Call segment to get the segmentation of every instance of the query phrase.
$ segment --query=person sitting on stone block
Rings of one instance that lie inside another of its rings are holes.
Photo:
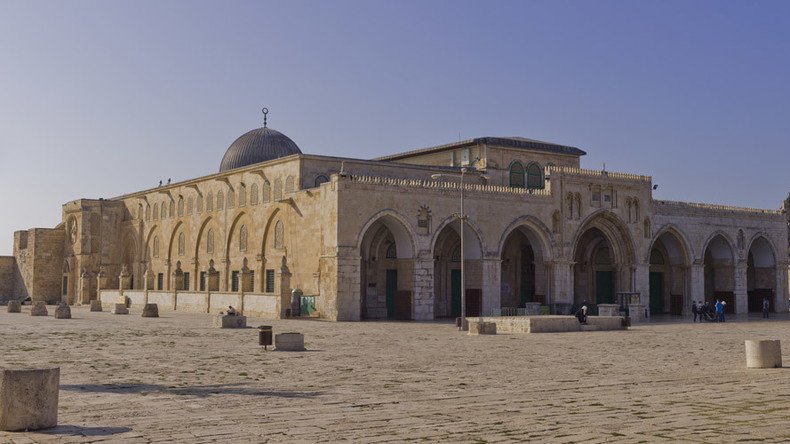
[[[227,315],[234,316],[238,315],[238,313],[234,307],[230,306],[228,306]]]

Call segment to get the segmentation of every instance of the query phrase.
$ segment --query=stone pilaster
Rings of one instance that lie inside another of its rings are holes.
[[[414,279],[413,302],[413,320],[430,320],[434,319],[434,291],[433,287],[434,281],[434,260],[428,251],[427,255],[421,254],[420,257],[414,260]]]
[[[574,303],[574,276],[573,269],[575,262],[561,259],[550,261],[549,273],[550,285],[551,290],[548,296],[548,303]]]
[[[280,295],[280,317],[284,318],[286,308],[290,308],[291,290],[291,273],[287,266],[286,259],[284,255],[281,260],[281,266],[275,271],[276,279],[276,285],[275,292]]]
[[[494,308],[501,308],[501,260],[498,258],[486,258],[481,260],[482,270],[482,311],[481,315],[485,316],[491,314]]]
[[[78,304],[89,304],[91,299],[91,284],[90,280],[91,278],[90,274],[87,269],[83,269],[79,281],[79,287]]]
[[[775,293],[776,295],[774,303],[774,310],[778,313],[784,313],[788,312],[788,298],[790,295],[788,288],[788,273],[789,271],[787,262],[783,261],[777,264],[776,271],[776,288]]]
[[[734,269],[735,276],[734,274],[735,312],[737,314],[744,314],[748,312],[747,278],[747,261],[738,259],[736,262]]]
[[[695,261],[694,264],[689,267],[689,286],[691,301],[705,301],[705,275],[704,264],[700,261]]]
[[[640,293],[640,304],[646,307],[650,308],[650,295],[649,276],[650,268],[649,263],[641,263],[631,267],[626,267],[632,272],[631,281],[632,288],[625,288],[625,286],[621,286],[620,288],[626,291],[636,292]]]

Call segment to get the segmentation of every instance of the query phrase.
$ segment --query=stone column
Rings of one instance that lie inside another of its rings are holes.
[[[288,269],[285,256],[281,257],[281,266],[275,271],[276,279],[276,285],[275,292],[280,295],[280,317],[285,318],[285,309],[290,308],[291,288],[291,274],[289,269]]]
[[[101,290],[106,289],[107,287],[107,283],[108,279],[103,267],[100,267],[97,276],[97,299],[100,300],[101,298]]]
[[[259,254],[256,257],[256,264],[255,268],[258,279],[259,284],[257,286],[260,293],[265,293],[265,259],[263,255]],[[253,293],[255,290],[253,287]]]
[[[747,279],[747,260],[737,259],[734,269],[734,282],[735,304],[734,310],[736,314],[746,314],[748,310]]]
[[[83,269],[79,281],[79,289],[78,302],[80,305],[85,304],[89,304],[91,299],[90,286],[91,288],[90,278],[91,278],[90,274],[87,269]]]
[[[784,261],[779,261],[776,266],[776,276],[774,310],[778,313],[784,313],[788,312],[788,297],[790,296],[788,292],[788,262]]]
[[[481,315],[484,316],[491,314],[493,309],[501,307],[501,259],[488,257],[481,260],[482,272],[482,311]]]
[[[167,280],[165,283],[165,289],[170,291],[174,290],[171,284],[171,262],[168,258],[167,260],[165,260],[166,271],[165,275]]]
[[[414,259],[413,314],[412,318],[415,320],[430,320],[434,319],[434,291],[433,287],[434,281],[434,260],[431,256],[430,252],[420,252],[419,258]]]
[[[551,292],[548,303],[568,303],[572,304],[574,300],[574,279],[573,268],[576,262],[561,259],[548,262],[551,264],[550,270]]]
[[[146,268],[143,274],[143,278],[144,300],[144,304],[148,304],[148,295],[149,289],[152,283],[152,274],[149,268]]]
[[[695,260],[693,264],[689,268],[689,278],[688,276],[690,296],[692,301],[705,301],[705,272],[704,265],[701,260]]]
[[[221,291],[225,292],[229,291],[230,273],[230,262],[228,258],[223,258],[221,261],[224,275],[220,282],[221,287]]]

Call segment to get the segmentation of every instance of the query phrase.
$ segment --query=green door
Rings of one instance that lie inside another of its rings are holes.
[[[596,271],[596,298],[595,300],[596,304],[612,304],[614,299],[613,284],[613,271]]]
[[[394,317],[395,313],[395,297],[397,290],[397,269],[387,269],[386,272],[386,299],[387,317],[390,318]]]
[[[459,317],[461,313],[461,274],[459,269],[452,269],[451,272],[451,317]]]
[[[650,310],[651,314],[660,314],[664,312],[663,307],[663,273],[659,272],[649,272],[649,279],[650,303]]]

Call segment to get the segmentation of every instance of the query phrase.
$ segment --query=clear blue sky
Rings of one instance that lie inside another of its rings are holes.
[[[154,186],[162,179],[183,180],[215,172],[226,148],[238,135],[261,125],[260,107],[270,108],[269,125],[289,135],[307,153],[365,158],[477,136],[523,136],[576,146],[587,151],[582,166],[652,175],[659,187],[655,198],[778,208],[790,189],[790,2],[670,1],[490,1],[285,1],[281,2],[199,1],[0,1],[0,237],[0,254],[11,254],[13,230],[54,226],[61,221],[61,204],[80,197],[109,197]]]

